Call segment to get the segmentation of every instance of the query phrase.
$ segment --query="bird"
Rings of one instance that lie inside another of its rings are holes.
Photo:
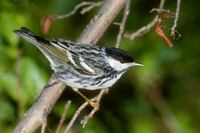
[[[51,68],[61,81],[66,85],[70,87],[83,97],[91,106],[97,108],[97,105],[81,93],[78,89],[95,90],[102,89],[112,87],[129,68],[135,66],[143,66],[142,64],[138,63],[133,59],[129,53],[121,49],[113,47],[104,47],[96,45],[82,44],[80,43],[62,39],[46,39],[41,37],[37,35],[27,28],[21,27],[20,29],[14,30],[16,34],[37,47],[44,55],[50,63]]]

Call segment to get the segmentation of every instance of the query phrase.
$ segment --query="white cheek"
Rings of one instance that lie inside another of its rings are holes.
[[[108,58],[108,61],[111,67],[116,70],[119,71],[126,69],[131,65],[129,63],[125,63],[123,64],[116,60],[111,58]]]

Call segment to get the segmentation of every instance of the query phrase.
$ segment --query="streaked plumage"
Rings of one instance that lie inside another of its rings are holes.
[[[65,84],[73,88],[85,89],[92,90],[105,88],[110,87],[127,71],[129,67],[137,65],[141,67],[141,64],[136,63],[127,52],[117,48],[110,48],[102,47],[94,45],[84,45],[66,40],[60,39],[54,39],[50,40],[44,39],[36,35],[26,28],[22,28],[18,30],[13,31],[29,42],[33,44],[40,49],[41,52],[43,53],[50,63],[51,67],[54,71]]]

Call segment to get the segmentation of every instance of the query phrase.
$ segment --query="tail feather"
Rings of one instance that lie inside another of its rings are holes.
[[[66,63],[67,61],[67,57],[64,52],[57,48],[52,45],[49,40],[41,38],[42,37],[38,36],[28,29],[24,27],[22,27],[22,28],[18,30],[14,30],[14,32],[32,44],[33,44],[43,53],[50,63],[53,70],[55,66],[60,64],[62,61],[62,63]]]
[[[50,44],[49,41],[43,38],[41,38],[41,37],[36,35],[31,31],[27,28],[23,27],[20,28],[22,29],[14,30],[15,33],[19,35],[19,36],[23,38],[29,42],[32,43],[37,46],[44,44]]]

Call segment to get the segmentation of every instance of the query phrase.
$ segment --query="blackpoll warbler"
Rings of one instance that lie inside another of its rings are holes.
[[[61,39],[54,39],[50,40],[44,39],[36,35],[26,28],[21,28],[21,29],[13,31],[23,38],[29,42],[33,44],[43,53],[50,63],[51,67],[54,71],[57,76],[68,86],[72,87],[73,89],[77,88],[82,89],[93,90],[107,88],[112,86],[130,67],[135,66],[143,66],[142,64],[136,63],[130,55],[126,52],[120,49],[116,48],[110,48],[102,47],[94,45],[82,45],[79,43]]]

